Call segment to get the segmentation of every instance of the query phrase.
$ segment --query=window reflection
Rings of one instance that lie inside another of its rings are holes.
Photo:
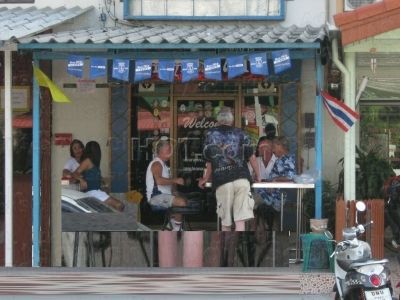
[[[381,157],[389,161],[398,176],[400,173],[400,150],[398,146],[400,143],[400,106],[389,103],[385,103],[379,104],[375,102],[371,103],[365,100],[361,105],[360,109],[362,117],[360,121],[360,148],[366,151],[372,150],[377,151],[380,156]]]

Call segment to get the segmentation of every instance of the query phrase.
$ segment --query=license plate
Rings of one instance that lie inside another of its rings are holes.
[[[376,290],[370,291],[365,291],[365,296],[366,300],[390,300],[392,299],[389,288],[385,288],[383,289]]]

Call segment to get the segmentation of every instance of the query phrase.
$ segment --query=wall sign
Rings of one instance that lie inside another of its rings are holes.
[[[54,144],[57,145],[66,146],[71,144],[72,140],[72,133],[55,133],[54,136]]]
[[[12,103],[12,107],[13,111],[28,111],[30,108],[30,87],[26,86],[21,86],[17,87],[12,87],[11,94]],[[3,85],[0,89],[1,110],[4,110],[5,90]]]

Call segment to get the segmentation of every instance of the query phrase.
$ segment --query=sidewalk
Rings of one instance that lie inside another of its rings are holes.
[[[76,298],[78,295],[87,299],[110,299],[118,296],[118,299],[156,299],[163,294],[163,299],[176,298],[176,294],[196,299],[209,299],[211,295],[223,299],[227,298],[232,299],[273,299],[285,297],[284,299],[297,299],[318,297],[314,299],[328,299],[333,281],[333,273],[311,273],[305,274],[288,272],[288,268],[209,268],[193,269],[171,268],[166,269],[158,268],[137,268],[133,269],[113,268],[87,268],[83,269],[71,268],[3,268],[0,274],[0,297],[10,296],[39,297],[47,296]]]
[[[210,295],[173,295],[169,296],[161,295],[150,295],[146,296],[140,295],[113,295],[109,296],[101,295],[79,295],[79,298],[85,300],[108,300],[112,299],[121,300],[136,300],[140,299],[149,300],[182,300],[186,299],[201,300],[210,299]],[[260,299],[265,299],[270,300],[274,299],[291,300],[333,300],[333,295],[298,295],[294,296],[278,295],[272,295],[266,296],[262,295],[258,296],[238,295],[234,296],[226,295],[212,295],[213,299],[230,300]],[[76,299],[78,295],[67,296],[63,295],[51,296],[42,296],[2,296],[1,298],[5,300],[20,300],[28,298],[34,300],[40,300],[42,299],[47,300],[54,299],[69,300]]]

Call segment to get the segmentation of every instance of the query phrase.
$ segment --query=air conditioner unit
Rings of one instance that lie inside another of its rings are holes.
[[[344,0],[344,11],[351,11],[359,7],[366,5],[383,1],[384,0]]]

